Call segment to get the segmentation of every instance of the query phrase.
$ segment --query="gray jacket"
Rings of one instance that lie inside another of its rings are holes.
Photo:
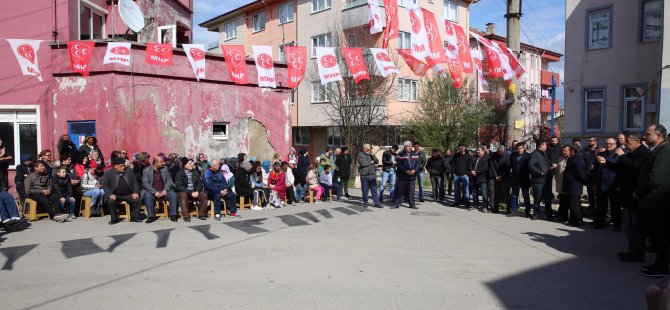
[[[362,152],[359,152],[358,157],[358,169],[361,177],[371,177],[376,175],[376,170],[379,162],[376,156]]]
[[[549,167],[550,163],[544,152],[542,152],[538,149],[531,153],[528,163],[528,167],[530,172],[532,181],[536,183],[544,183],[547,175],[549,171]]]
[[[153,166],[149,166],[144,169],[142,173],[142,189],[141,194],[143,197],[145,193],[148,192],[155,194],[157,191],[152,187],[154,170],[153,171]],[[163,181],[165,191],[169,192],[174,190],[174,183],[167,167],[163,167],[160,171],[162,181]]]

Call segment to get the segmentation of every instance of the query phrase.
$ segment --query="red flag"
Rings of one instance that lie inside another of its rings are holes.
[[[397,0],[383,0],[384,4],[384,8],[386,17],[386,28],[384,33],[384,37],[383,41],[382,48],[387,48],[389,43],[391,39],[399,38],[399,30],[398,11]]]
[[[288,86],[290,88],[297,88],[301,82],[304,78],[306,69],[306,47],[300,46],[286,46],[285,49],[286,60],[288,68],[288,75],[289,79]]]
[[[244,45],[221,45],[230,79],[234,81],[235,84],[247,84],[247,73],[246,58],[244,49]]]
[[[525,70],[517,58],[509,50],[505,45],[499,42],[496,42],[503,53],[505,53],[509,59],[509,64],[516,78],[518,79],[525,74]]]
[[[423,15],[424,19],[424,24],[429,44],[431,55],[430,57],[427,57],[428,64],[432,67],[439,63],[447,63],[447,58],[445,54],[442,40],[440,36],[439,28],[433,13],[422,8]]]
[[[172,44],[168,43],[165,44],[147,43],[146,50],[146,62],[151,65],[172,66]]]
[[[96,42],[84,41],[68,41],[67,43],[71,60],[71,67],[72,71],[80,73],[84,76],[88,76],[89,72],[89,64],[95,43]]]
[[[351,73],[354,78],[355,83],[358,83],[359,81],[367,79],[368,81],[370,78],[369,73],[366,66],[361,48],[342,48],[342,52],[346,63]]]
[[[412,56],[412,49],[398,49],[397,51],[398,53],[414,73],[415,75],[420,76],[424,76],[430,67],[426,64]]]
[[[474,72],[473,70],[472,57],[470,52],[470,48],[468,40],[466,36],[463,28],[459,25],[455,23],[452,23],[453,30],[457,38],[459,46],[458,52],[462,67],[462,71],[465,73],[470,73]]]
[[[500,57],[497,52],[491,41],[474,33],[471,32],[472,36],[476,38],[484,46],[484,50],[486,54],[486,57],[489,68],[490,78],[500,78],[504,77],[504,73],[502,67]]]
[[[447,62],[451,77],[455,88],[461,88],[463,83],[463,73],[462,64],[461,60],[459,56],[460,46],[457,36],[452,23],[448,20],[445,20],[446,32],[446,46],[445,51],[447,59]]]

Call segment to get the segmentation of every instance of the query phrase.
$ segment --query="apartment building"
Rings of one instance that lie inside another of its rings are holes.
[[[251,45],[273,45],[275,59],[282,59],[282,45],[294,45],[307,47],[309,56],[314,56],[314,47],[321,46],[352,47],[381,47],[383,34],[369,35],[368,28],[369,22],[367,0],[278,0],[257,1],[230,11],[200,24],[209,30],[220,32],[220,44],[245,44],[248,53]],[[328,100],[318,80],[310,77],[309,70],[315,70],[316,64],[313,57],[307,68],[307,74],[305,79],[294,93],[292,99],[291,113],[293,129],[293,144],[296,148],[307,147],[311,154],[319,154],[326,146],[340,146],[346,144],[337,128],[333,126],[328,115]],[[399,10],[399,38],[389,42],[389,49],[411,48],[410,25],[405,7],[408,1],[418,2],[421,7],[434,13],[439,23],[446,18],[458,23],[465,29],[469,29],[469,6],[478,0],[398,0]],[[397,64],[402,71],[395,81],[398,90],[394,99],[386,102],[387,124],[392,127],[401,124],[409,117],[420,96],[420,78],[414,75],[398,58]],[[398,143],[399,138],[390,135],[386,144]],[[441,35],[444,40],[444,27],[441,27]],[[378,2],[383,6],[383,0]]]
[[[604,0],[566,0],[566,7],[565,116],[564,123],[564,138],[594,136],[602,139],[624,131],[642,131],[646,126],[659,121],[659,104],[661,76],[661,60],[663,24],[663,0],[624,1]]]

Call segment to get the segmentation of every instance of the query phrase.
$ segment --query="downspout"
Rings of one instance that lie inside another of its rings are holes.
[[[54,22],[52,34],[54,41],[57,41],[58,39],[57,20],[57,1],[59,0],[54,0],[53,3],[54,19],[53,23]]]

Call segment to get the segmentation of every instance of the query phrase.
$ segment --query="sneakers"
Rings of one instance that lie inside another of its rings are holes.
[[[263,210],[263,208],[259,206],[255,205],[254,204],[251,208],[251,210],[256,210],[254,211]]]
[[[76,215],[75,214],[71,214],[69,215],[70,219],[76,219]]]
[[[240,217],[235,211],[234,213],[230,213],[229,216],[232,217],[238,218]]]
[[[53,220],[60,223],[66,221],[69,217],[69,215],[68,214],[58,213],[60,214],[56,214],[53,218]]]
[[[216,220],[214,221],[221,221],[221,216],[220,214],[216,214],[214,219]]]

